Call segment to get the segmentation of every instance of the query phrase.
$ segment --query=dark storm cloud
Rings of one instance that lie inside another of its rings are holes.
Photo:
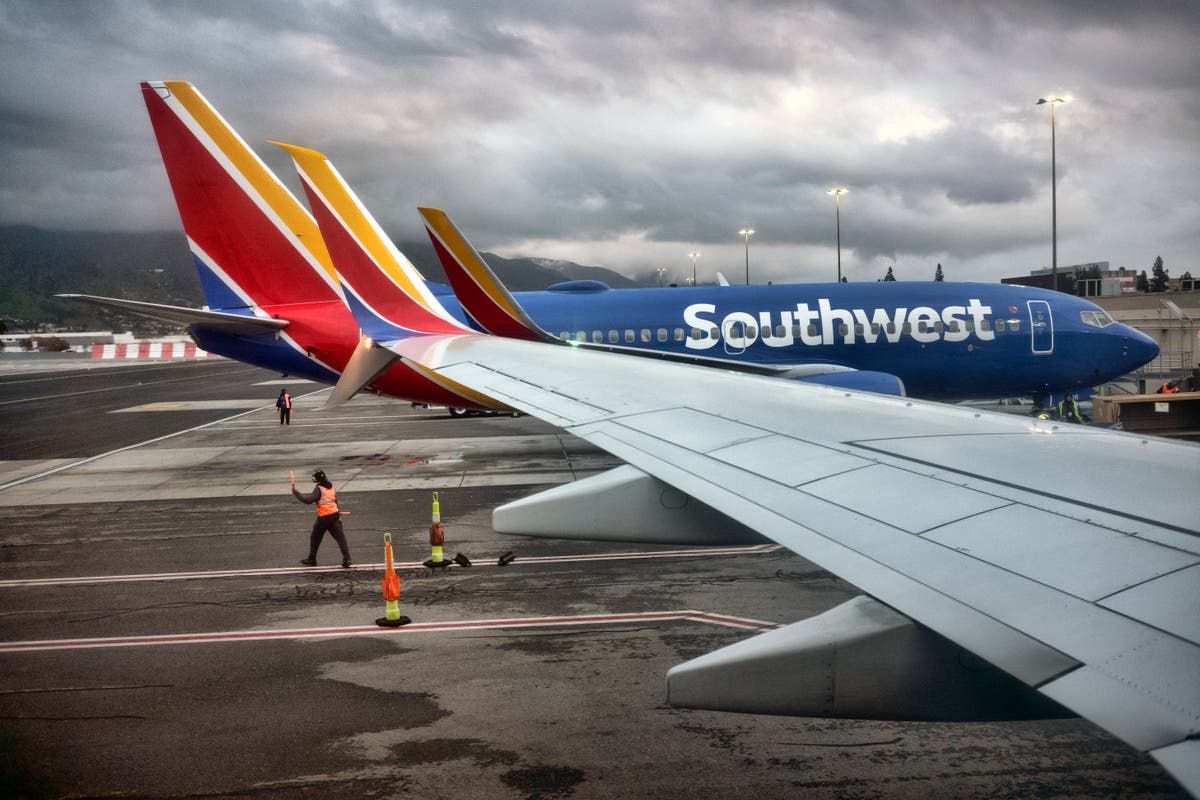
[[[598,261],[632,272],[675,259],[702,244],[710,267],[742,256],[736,229],[751,224],[763,274],[827,260],[832,243],[830,185],[847,185],[845,260],[869,274],[887,259],[952,257],[985,278],[998,263],[1013,272],[1041,265],[1048,224],[1048,118],[1033,102],[1047,91],[1075,96],[1059,113],[1060,258],[1134,263],[1157,247],[1179,264],[1200,246],[1196,209],[1200,14],[1195,3],[1025,2],[616,2],[585,4],[550,2],[10,2],[0,8],[0,221],[83,228],[171,228],[178,225],[136,84],[142,79],[190,79],[292,187],[290,162],[261,141],[277,137],[325,150],[388,229],[403,238],[420,236],[413,205],[426,202],[447,207],[481,247],[541,247],[548,256]]]

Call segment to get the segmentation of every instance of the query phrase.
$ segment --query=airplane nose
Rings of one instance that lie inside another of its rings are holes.
[[[1153,339],[1137,330],[1130,328],[1123,339],[1123,346],[1127,357],[1131,363],[1130,370],[1135,369],[1151,361],[1159,355],[1159,346]]]

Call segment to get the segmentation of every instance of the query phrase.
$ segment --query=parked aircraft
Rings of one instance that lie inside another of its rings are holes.
[[[1029,289],[978,284],[862,284],[613,290],[597,283],[575,281],[546,292],[516,293],[517,299],[539,326],[562,337],[611,347],[647,350],[784,377],[898,393],[901,383],[912,395],[961,397],[1045,393],[1097,384],[1149,360],[1156,352],[1153,341],[1113,321],[1086,300]],[[330,383],[336,382],[358,343],[358,327],[345,308],[326,242],[346,240],[349,284],[373,287],[377,312],[386,316],[407,302],[393,282],[407,279],[409,291],[430,309],[437,290],[430,289],[335,172],[326,191],[342,215],[320,232],[313,218],[195,88],[184,81],[142,83],[143,93],[207,301],[205,311],[75,294],[71,297],[188,324],[196,341],[207,350],[275,370]],[[392,396],[458,408],[501,408],[495,400],[397,363],[371,379],[371,388]],[[446,299],[443,321],[452,330],[469,322],[458,304]],[[457,257],[434,237],[443,259]],[[351,230],[340,227],[352,216]]]
[[[684,543],[747,542],[762,534],[849,581],[866,593],[817,617],[780,627],[676,666],[667,674],[667,697],[673,705],[714,710],[830,717],[922,719],[1006,718],[1015,712],[1011,702],[1039,695],[1080,714],[1159,761],[1189,792],[1200,793],[1200,660],[1200,538],[1194,489],[1200,482],[1200,449],[1195,445],[900,398],[640,358],[561,343],[478,334],[420,335],[421,328],[441,323],[417,304],[385,321],[368,310],[373,297],[353,307],[375,357],[404,358],[564,429],[626,461],[626,466],[499,507],[492,518],[496,531],[531,535]]]
[[[975,283],[899,283],[778,285],[611,290],[596,281],[572,281],[550,291],[492,295],[476,276],[490,268],[441,210],[423,209],[428,233],[466,312],[452,311],[478,328],[526,339],[551,334],[563,340],[621,350],[654,352],[709,365],[753,364],[760,374],[894,393],[900,383],[910,396],[956,398],[1009,394],[1045,395],[1094,386],[1131,371],[1158,354],[1152,339],[1112,319],[1091,302],[1064,294],[1023,287]],[[365,307],[379,320],[403,318],[407,301],[400,276],[408,263],[400,261],[377,222],[325,156],[308,148],[279,144],[292,155],[325,241],[342,244],[334,261],[352,305]]]

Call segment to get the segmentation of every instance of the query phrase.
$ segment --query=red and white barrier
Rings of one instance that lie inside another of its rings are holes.
[[[194,359],[213,357],[221,357],[199,348],[194,342],[157,342],[144,341],[131,343],[111,344],[92,344],[91,359],[120,360]]]

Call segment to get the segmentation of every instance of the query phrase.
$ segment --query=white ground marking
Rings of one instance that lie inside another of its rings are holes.
[[[387,628],[374,625],[365,626],[239,631],[54,640],[42,640],[0,643],[0,653],[9,653],[54,650],[71,650],[122,647],[285,639],[328,638],[386,634],[405,634],[430,632],[617,624],[632,622],[657,621],[661,622],[690,621],[749,630],[766,630],[778,627],[775,623],[692,610],[680,610],[621,614],[558,616],[414,623],[396,628]]]
[[[360,571],[382,571],[385,565],[381,563],[357,564],[347,570],[338,566],[316,567],[292,566],[237,570],[224,570],[96,576],[58,577],[0,580],[0,589],[9,588],[130,583],[279,575],[333,573]],[[771,552],[779,549],[780,545],[764,544],[763,545],[716,548],[691,548],[656,551],[642,551],[614,553],[520,557],[511,562],[508,566],[517,566],[594,561],[633,560],[746,555]],[[403,562],[394,564],[397,571],[424,568],[422,562]],[[475,560],[472,567],[498,567],[497,563]],[[458,572],[465,568],[455,565],[444,568]]]

